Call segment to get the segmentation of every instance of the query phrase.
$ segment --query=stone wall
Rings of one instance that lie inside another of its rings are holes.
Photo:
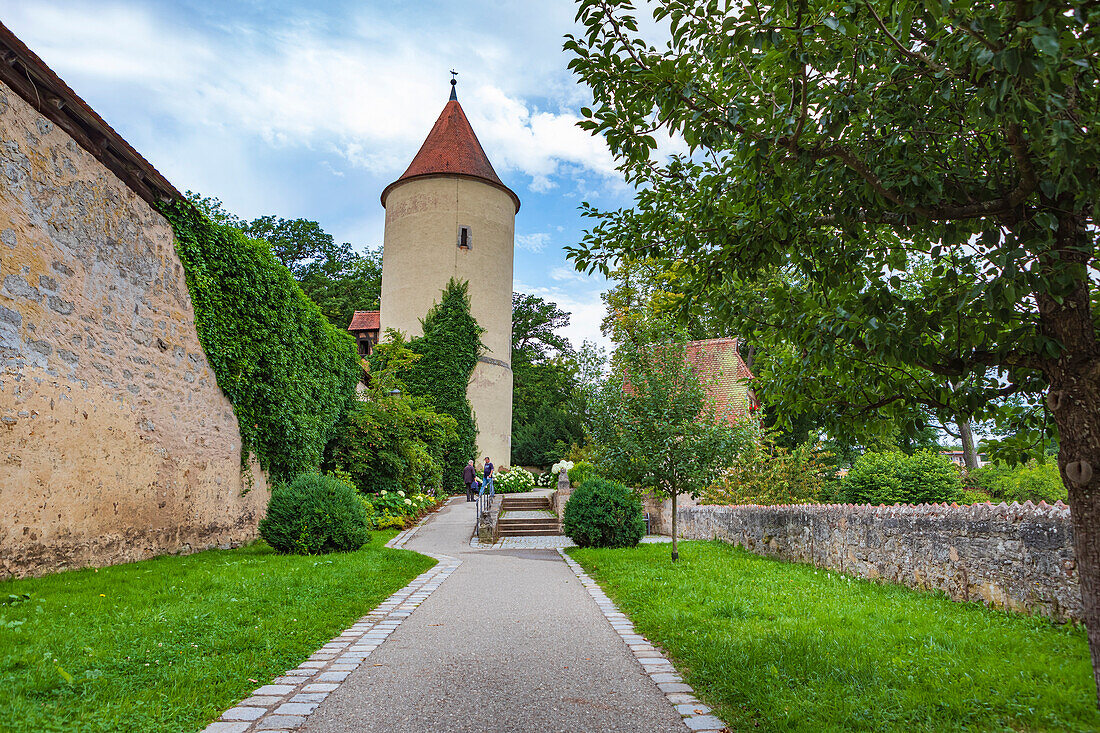
[[[0,89],[0,576],[36,574],[74,567],[130,561],[160,554],[238,543],[252,539],[269,493],[258,469],[245,479],[240,472],[240,437],[233,409],[217,385],[197,338],[191,303],[169,224],[80,145],[4,86]]]
[[[649,514],[650,522],[650,533],[671,536],[672,530],[672,499],[660,497],[647,493],[643,499],[643,511]],[[699,505],[699,500],[688,495],[680,495],[677,499],[677,508],[681,511],[685,508]]]
[[[982,601],[988,605],[1042,614],[1058,620],[1080,619],[1081,605],[1069,509],[1060,502],[1053,505],[1024,503],[1010,506],[983,504],[968,506],[925,505],[915,506],[801,505],[795,506],[700,506],[678,509],[680,535],[686,539],[722,539],[758,554],[815,565],[866,578],[881,579],[919,589],[945,591],[952,599]]]

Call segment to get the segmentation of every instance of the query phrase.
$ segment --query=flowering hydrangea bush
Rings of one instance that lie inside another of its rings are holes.
[[[410,526],[422,516],[447,498],[443,495],[439,500],[429,495],[421,493],[406,494],[404,490],[392,491],[382,490],[378,493],[363,496],[363,501],[367,505],[374,527],[378,529],[399,528]]]
[[[513,493],[530,491],[535,488],[535,480],[533,474],[522,468],[518,467],[514,467],[509,470],[500,472],[494,479],[495,489],[496,493]]]
[[[556,476],[563,470],[568,471],[574,467],[574,461],[563,460],[553,464],[549,472],[555,476]]]

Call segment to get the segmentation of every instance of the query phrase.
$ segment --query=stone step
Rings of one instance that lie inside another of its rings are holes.
[[[550,510],[550,505],[548,501],[538,502],[510,502],[506,501],[502,503],[502,508],[507,511],[508,510]]]
[[[512,537],[529,536],[560,536],[561,532],[557,529],[509,529],[501,528],[500,536]]]
[[[517,523],[513,524],[502,524],[498,525],[501,531],[528,530],[551,530],[556,531],[560,530],[560,526],[556,523]]]

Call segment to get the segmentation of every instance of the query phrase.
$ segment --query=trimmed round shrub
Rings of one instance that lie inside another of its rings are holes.
[[[641,500],[627,487],[617,482],[600,478],[589,478],[573,492],[565,506],[563,521],[563,530],[579,547],[632,547],[637,545],[644,535],[645,527]]]
[[[525,492],[533,490],[536,485],[534,476],[528,471],[519,467],[512,467],[511,469],[498,473],[494,478],[494,489],[496,493],[514,493]]]
[[[953,463],[943,455],[922,449],[910,456],[900,452],[866,453],[857,459],[844,480],[842,491],[844,500],[855,503],[886,504],[909,504],[953,502],[963,501],[963,484],[959,472]]]
[[[288,485],[277,487],[273,490],[266,515],[259,525],[260,534],[276,551],[286,554],[318,554],[359,550],[369,539],[367,510],[355,489],[336,478],[314,474],[301,474]]]

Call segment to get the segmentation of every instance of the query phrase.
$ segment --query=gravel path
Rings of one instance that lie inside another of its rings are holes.
[[[688,730],[679,715],[610,625],[579,579],[554,550],[524,549],[489,551],[471,549],[469,539],[474,522],[473,505],[457,501],[437,513],[406,542],[409,550],[453,556],[463,563],[308,717],[302,730],[314,733],[370,733],[376,731],[448,731],[490,733],[515,731],[641,733]]]

